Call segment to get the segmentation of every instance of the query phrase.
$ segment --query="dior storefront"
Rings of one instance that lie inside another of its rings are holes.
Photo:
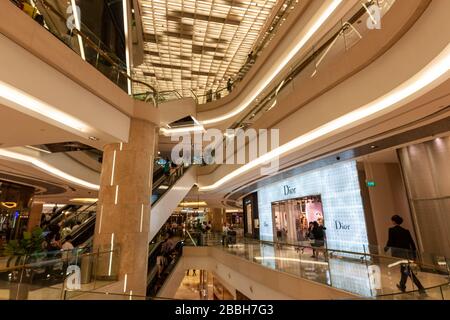
[[[292,243],[300,243],[306,240],[306,233],[309,223],[315,221],[325,226],[326,230],[326,246],[333,249],[357,252],[366,252],[368,244],[368,240],[365,215],[356,161],[347,161],[330,166],[306,172],[264,187],[257,191],[257,204],[259,219],[259,236],[261,240],[272,241],[280,241]]]

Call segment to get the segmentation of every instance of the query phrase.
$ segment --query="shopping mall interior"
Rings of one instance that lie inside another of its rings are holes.
[[[0,274],[0,300],[450,300],[450,0],[5,0],[0,3]]]

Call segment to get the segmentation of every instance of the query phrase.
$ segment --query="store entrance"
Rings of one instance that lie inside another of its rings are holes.
[[[324,225],[324,218],[321,198],[320,195],[315,195],[298,198],[272,202],[272,212],[274,232],[274,237],[275,241],[294,243],[297,242],[307,241],[307,234],[309,223],[316,221],[321,225]]]

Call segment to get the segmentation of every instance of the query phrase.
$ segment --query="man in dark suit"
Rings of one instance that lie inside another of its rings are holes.
[[[389,228],[389,234],[388,241],[385,248],[385,252],[390,248],[392,256],[408,260],[416,260],[416,247],[409,230],[406,229],[400,226],[404,220],[398,215],[393,215],[391,220],[394,225],[394,227]],[[401,276],[400,283],[396,286],[404,293],[406,289],[406,284],[408,276],[410,277],[419,290],[420,294],[425,294],[425,290],[421,283],[412,271],[409,264],[403,263],[401,266]]]

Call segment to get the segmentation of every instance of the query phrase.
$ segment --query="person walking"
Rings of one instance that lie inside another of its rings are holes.
[[[66,274],[67,273],[66,269],[67,271],[68,266],[75,262],[74,252],[73,252],[75,248],[72,242],[73,239],[71,235],[67,235],[64,240],[64,242],[61,247],[61,251],[63,251],[62,257],[63,263],[63,271],[64,269]]]
[[[386,252],[391,249],[391,255],[394,257],[401,258],[407,260],[415,260],[417,257],[416,246],[409,231],[401,226],[403,219],[398,215],[393,215],[391,219],[394,226],[390,228],[389,227],[388,240],[384,250]],[[426,294],[424,287],[416,276],[412,271],[409,263],[402,263],[400,268],[401,274],[401,278],[399,284],[397,284],[397,288],[404,292],[406,291],[406,283],[409,276],[420,291],[418,292],[422,295]]]
[[[313,226],[311,232],[313,236],[314,241],[312,242],[312,246],[317,249],[313,249],[313,258],[318,258],[318,251],[324,247],[325,239],[325,231],[324,233],[325,228],[316,221],[313,221]],[[324,254],[324,255],[326,259],[326,254]]]
[[[228,234],[229,228],[227,224],[228,223],[223,223],[222,230],[222,245],[224,246],[228,246]]]

